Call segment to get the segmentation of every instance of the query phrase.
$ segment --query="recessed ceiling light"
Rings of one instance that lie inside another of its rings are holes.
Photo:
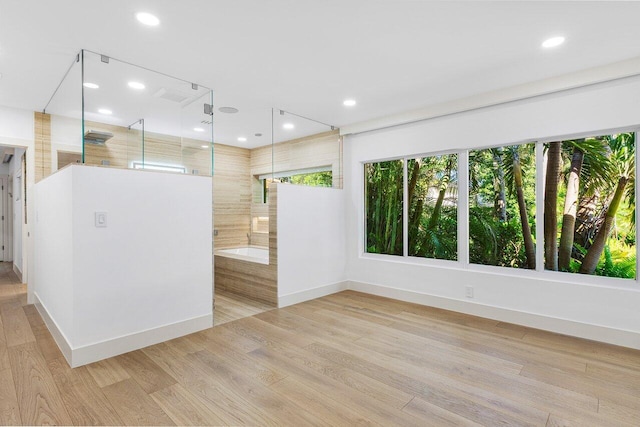
[[[101,114],[107,115],[111,115],[112,113],[112,111],[108,109],[104,108],[102,108],[97,111]]]
[[[246,142],[247,140],[247,138],[245,137],[239,137],[236,139],[240,142]]]
[[[348,106],[349,107],[354,106],[356,105],[356,101],[352,99],[346,99],[348,100],[344,100],[343,103],[344,106]]]
[[[196,126],[193,130],[197,132],[203,132],[206,130],[203,128],[197,127]]]
[[[136,13],[136,17],[139,22],[145,25],[152,26],[156,26],[160,24],[160,21],[156,16],[149,13],[144,12]]]
[[[84,84],[83,82],[83,86],[87,88],[94,89],[98,89],[99,87],[99,85],[94,83],[89,82],[85,82]]]
[[[558,46],[565,42],[565,37],[559,36],[555,37],[553,37],[546,40],[542,43],[542,47],[547,48],[557,47]]]
[[[223,113],[233,114],[238,113],[239,110],[237,109],[238,108],[225,106],[226,107],[220,107],[218,110]]]
[[[202,145],[201,148],[206,149],[210,148],[209,147],[209,145]]]
[[[134,81],[130,81],[129,83],[128,81],[128,86],[133,89],[140,90],[141,90],[145,89],[145,85],[142,83]]]
[[[294,129],[294,124],[290,123],[284,123],[283,126],[284,129],[289,129],[287,130]]]

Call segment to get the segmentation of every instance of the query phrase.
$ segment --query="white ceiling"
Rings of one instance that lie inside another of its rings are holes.
[[[216,113],[222,123],[215,129],[217,141],[238,144],[236,136],[248,136],[247,146],[262,145],[265,141],[253,139],[253,134],[269,124],[272,106],[337,126],[341,126],[640,56],[640,2],[447,2],[388,0],[235,0],[55,0],[0,0],[0,105],[41,111],[79,50],[84,48],[213,88],[215,106],[235,106],[241,111],[234,119]],[[139,11],[148,11],[160,17],[161,26],[153,28],[141,26],[133,16]],[[567,43],[551,51],[539,47],[543,40],[554,35],[565,35]],[[345,108],[341,102],[347,98],[357,99],[357,107]],[[253,112],[252,124],[240,119],[242,112]]]

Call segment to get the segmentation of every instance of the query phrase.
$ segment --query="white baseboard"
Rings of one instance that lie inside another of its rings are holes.
[[[17,267],[15,263],[13,263],[13,270],[16,275],[21,283],[23,282],[22,273],[22,271]]]
[[[41,302],[37,293],[33,293],[34,302],[33,303],[51,334],[69,365],[73,367],[72,363],[72,349],[67,339],[49,313],[45,306]]]
[[[640,350],[640,336],[637,332],[578,322],[571,320],[518,311],[499,307],[419,293],[412,291],[353,281],[349,281],[345,285],[351,290],[394,299],[458,312],[544,330],[572,336],[636,349]]]
[[[35,297],[35,305],[61,351],[69,364],[73,368],[81,366],[159,343],[213,327],[213,314],[206,315],[178,322],[139,332],[76,348],[72,348],[67,339],[39,299],[36,292]]]
[[[348,282],[347,281],[326,285],[311,289],[285,295],[278,297],[278,307],[281,308],[318,298],[335,293],[349,289],[348,288]]]

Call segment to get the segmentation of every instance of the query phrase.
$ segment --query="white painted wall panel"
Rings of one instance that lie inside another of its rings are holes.
[[[77,347],[212,313],[212,239],[211,178],[184,175],[89,167],[74,167],[74,279],[75,287],[74,310],[79,320],[73,329]],[[107,228],[97,228],[94,224],[94,212],[107,212]]]
[[[76,366],[195,331],[211,325],[213,296],[211,178],[195,176],[72,165],[48,177],[37,184],[36,229],[36,294],[69,343],[71,355],[65,354],[72,365]],[[95,212],[107,212],[107,228],[95,227]]]
[[[29,284],[66,338],[70,345],[74,345],[73,328],[74,317],[73,308],[74,287],[73,264],[73,245],[72,176],[73,170],[69,168],[38,183],[35,187],[35,218],[30,219],[35,223],[32,229],[34,234],[33,243],[33,275]]]
[[[353,281],[379,285],[389,290],[403,290],[428,296],[440,297],[469,304],[512,310],[543,316],[550,319],[563,319],[585,325],[585,331],[573,330],[572,334],[590,337],[588,326],[599,326],[638,333],[636,341],[624,344],[640,347],[640,288],[635,281],[600,282],[596,279],[589,282],[579,275],[545,274],[534,277],[513,275],[507,268],[503,274],[452,263],[451,268],[412,264],[363,254],[364,181],[362,163],[371,161],[408,155],[521,142],[631,126],[640,125],[640,79],[636,77],[512,103],[393,128],[345,137],[345,171],[347,250],[347,278]],[[475,299],[469,300],[464,298],[464,285],[475,285]],[[559,323],[546,322],[544,328],[564,331]],[[473,306],[465,310],[474,313]]]
[[[277,191],[278,205],[277,219],[278,223],[278,294],[280,298],[345,281],[345,242],[344,191],[339,189],[280,184]]]

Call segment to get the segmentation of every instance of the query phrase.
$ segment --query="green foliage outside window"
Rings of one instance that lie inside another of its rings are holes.
[[[635,133],[617,134],[554,142],[545,144],[547,163],[545,178],[545,270],[576,272],[611,277],[636,278],[635,211]]]
[[[469,151],[469,182],[468,205],[469,263],[536,270],[536,173],[544,174],[544,217],[539,220],[544,232],[544,269],[622,278],[636,278],[635,171],[635,133],[619,134],[553,142],[544,144],[545,170],[536,171],[535,143],[524,144]],[[406,189],[408,196],[407,218],[408,256],[457,260],[458,154],[444,155],[407,159]],[[403,241],[404,159],[365,164],[366,253],[403,255]]]
[[[457,190],[458,182],[457,178],[458,158],[456,154],[409,159],[407,164],[409,205],[408,230],[409,256],[414,256],[452,260],[457,260]]]
[[[403,212],[402,208],[403,194],[403,160],[393,160],[384,162],[365,164],[366,236],[366,252],[371,253],[398,255],[403,255]]]
[[[535,144],[523,144],[480,150],[469,151],[469,251],[470,263],[518,268],[535,269]]]

